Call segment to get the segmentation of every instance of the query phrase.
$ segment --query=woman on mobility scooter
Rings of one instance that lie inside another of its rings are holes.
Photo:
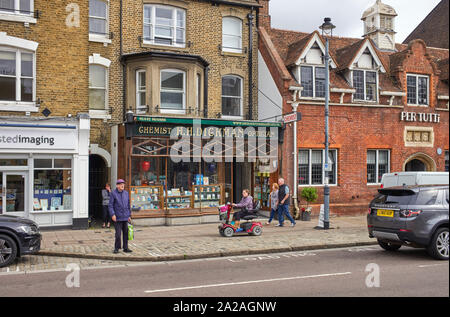
[[[233,236],[234,233],[243,232],[249,233],[250,235],[254,235],[259,236],[262,231],[262,226],[260,222],[256,222],[250,221],[257,217],[256,214],[260,208],[260,203],[258,202],[254,205],[253,199],[249,194],[249,190],[243,190],[243,197],[240,203],[236,204],[232,204],[228,203],[227,205],[219,207],[219,217],[222,223],[219,227],[219,231],[222,236],[229,237]],[[232,211],[233,207],[242,208],[240,211],[235,212],[233,217],[234,221],[230,223],[230,215]],[[240,223],[240,219],[249,220],[241,225]]]

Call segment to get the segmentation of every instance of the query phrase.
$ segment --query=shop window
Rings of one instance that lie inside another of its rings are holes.
[[[238,18],[232,17],[224,17],[222,21],[222,50],[225,52],[242,53],[242,20]]]
[[[390,172],[389,166],[390,158],[390,152],[387,150],[367,150],[367,184],[377,184],[381,183],[381,179],[384,174]]]
[[[34,159],[34,189],[33,187],[34,194],[33,207],[34,211],[67,211],[72,209],[72,159]]]
[[[222,116],[227,117],[243,117],[242,103],[243,105],[243,98],[242,94],[243,90],[243,79],[237,76],[232,76],[230,75],[222,77]]]
[[[428,83],[429,79],[428,76],[414,75],[407,75],[407,103],[410,105],[428,105],[429,101],[428,92],[429,94]]]
[[[161,108],[161,112],[172,113],[183,113],[185,110],[185,72],[178,70],[173,70],[167,69],[161,71],[161,87],[160,96]]]
[[[107,68],[101,65],[96,65],[94,64],[89,66],[89,108],[92,110],[105,110],[107,102],[107,76],[108,72]]]
[[[14,159],[0,158],[0,166],[27,166],[28,164],[28,160],[26,159]]]
[[[337,150],[329,150],[329,157],[328,162],[330,166],[330,170],[328,171],[325,170],[325,150],[299,150],[299,177],[299,185],[324,185],[326,181],[325,177],[328,177],[328,183],[332,185],[337,185]]]
[[[186,29],[186,25],[185,10],[176,8],[175,7],[154,5],[144,5],[143,39],[145,44],[151,44],[184,47],[186,41],[185,37]]]
[[[108,32],[108,1],[100,0],[89,0],[89,33],[94,35],[107,36]]]
[[[35,54],[20,50],[12,50],[4,48],[0,48],[0,101],[13,101],[32,102],[34,98],[34,83],[35,79],[34,74],[34,55]]]

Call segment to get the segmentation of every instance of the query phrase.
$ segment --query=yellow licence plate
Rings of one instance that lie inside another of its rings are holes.
[[[377,216],[388,217],[394,217],[394,210],[390,210],[378,209],[377,212]]]

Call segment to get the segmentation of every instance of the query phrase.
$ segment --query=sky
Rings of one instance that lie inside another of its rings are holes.
[[[374,4],[377,0],[271,0],[269,9],[272,23],[272,27],[281,29],[305,32],[309,33],[318,30],[318,26],[322,24],[325,17],[330,17],[333,23],[336,27],[333,32],[333,35],[344,37],[361,38],[363,34],[363,23],[361,19],[363,12]],[[391,6],[395,9],[398,15],[395,20],[396,36],[396,42],[401,43],[420,23],[432,10],[441,0],[383,0],[382,2]]]

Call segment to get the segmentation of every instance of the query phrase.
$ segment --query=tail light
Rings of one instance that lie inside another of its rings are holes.
[[[383,189],[384,187],[383,183],[382,185],[381,183],[380,188]]]
[[[421,210],[400,210],[400,217],[404,218],[408,218],[417,217],[423,211]]]

